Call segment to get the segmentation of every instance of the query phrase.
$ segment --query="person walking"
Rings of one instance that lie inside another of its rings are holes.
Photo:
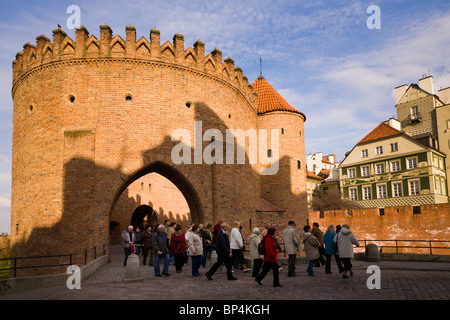
[[[263,280],[270,270],[272,270],[273,276],[273,287],[281,287],[279,280],[279,268],[277,254],[278,253],[277,249],[277,245],[275,239],[275,228],[269,228],[266,234],[263,239],[266,253],[264,255],[264,263],[262,268],[262,272],[254,280],[260,285],[262,285],[261,281]]]
[[[339,257],[334,249],[334,243],[335,245],[334,239],[336,235],[335,229],[334,225],[329,225],[331,226],[328,226],[327,230],[324,236],[325,254],[326,258],[325,273],[328,274],[332,274],[331,269],[331,258],[333,255],[335,259],[339,270],[339,274],[343,272],[343,269],[342,264],[339,258]]]
[[[154,248],[155,255],[154,262],[154,270],[156,278],[161,276],[160,269],[160,260],[162,259],[164,263],[162,274],[166,276],[170,276],[168,269],[169,263],[170,261],[167,234],[165,233],[165,229],[164,225],[159,225],[156,232],[154,233],[152,241]]]
[[[126,266],[127,262],[128,256],[132,253],[131,246],[133,246],[136,239],[136,235],[131,224],[127,229],[123,230],[122,235],[121,233],[122,242],[122,246],[124,249],[125,257],[123,265]]]
[[[253,260],[253,266],[252,277],[257,277],[260,271],[261,267],[263,263],[263,259],[261,255],[259,254],[258,247],[261,241],[261,238],[259,237],[260,231],[259,229],[255,227],[252,231],[253,232],[250,236],[249,239],[250,255]]]
[[[175,228],[175,232],[172,234],[170,244],[171,242],[171,247],[173,256],[175,260],[175,265],[176,273],[181,273],[185,258],[186,250],[186,242],[184,234],[181,225],[177,225]]]
[[[232,253],[231,261],[232,265],[235,263],[236,259],[239,259],[240,263],[244,270],[244,272],[246,272],[250,270],[246,265],[243,253],[243,240],[241,232],[239,231],[240,223],[241,222],[235,221],[234,226],[231,232],[230,241],[230,246]]]
[[[169,243],[170,256],[170,260],[173,265],[175,264],[175,260],[171,251],[171,238],[174,232],[175,232],[175,228],[177,224],[176,222],[171,222],[167,228],[166,227],[166,232]]]
[[[314,276],[313,266],[320,255],[319,252],[320,243],[318,239],[311,233],[311,228],[308,224],[304,228],[303,240],[304,248],[306,255],[307,260],[309,261],[307,271],[309,275],[310,276]]]
[[[218,257],[217,262],[211,267],[209,271],[204,274],[208,280],[213,280],[212,277],[219,267],[223,264],[225,265],[227,272],[227,280],[237,280],[237,278],[232,275],[232,266],[230,258],[231,257],[230,250],[228,231],[229,231],[229,227],[225,222],[221,226],[221,230],[218,231],[216,239],[216,250]]]
[[[136,242],[142,244],[143,248],[142,250],[143,256],[143,265],[146,265],[146,261],[149,254],[150,252],[150,255],[149,266],[153,266],[153,262],[154,256],[153,258],[154,251],[153,253],[152,234],[152,228],[150,225],[146,225],[145,229],[144,230],[141,234],[136,240]]]
[[[351,260],[354,256],[353,245],[360,246],[359,243],[354,235],[350,230],[350,226],[347,224],[343,224],[340,232],[334,238],[334,242],[336,242],[338,246],[339,257],[342,261],[344,270],[343,274],[343,278],[349,278],[346,272],[349,272],[351,276],[353,276]]]
[[[319,228],[319,223],[315,222],[313,224],[313,228],[311,232],[312,235],[315,236],[320,243],[319,250],[319,256],[315,263],[315,267],[325,266],[325,261],[322,256],[323,254],[324,256],[323,234],[323,233]]]
[[[203,249],[202,240],[199,234],[200,229],[198,225],[194,225],[192,228],[192,232],[189,239],[189,252],[191,257],[192,265],[192,276],[196,277],[200,275],[198,271],[199,268],[201,264],[201,258],[203,253]]]
[[[282,235],[283,240],[286,254],[288,254],[288,277],[296,277],[295,270],[295,266],[296,262],[297,252],[301,250],[301,241],[299,235],[295,229],[295,225],[296,225],[294,221],[289,221],[287,226],[283,232]]]
[[[202,267],[205,268],[206,266],[206,260],[208,256],[210,257],[213,250],[213,236],[211,228],[212,228],[212,224],[211,223],[207,224],[206,229],[202,232],[203,252],[201,263]]]

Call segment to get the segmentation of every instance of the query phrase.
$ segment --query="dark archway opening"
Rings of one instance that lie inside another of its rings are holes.
[[[157,225],[158,224],[158,220],[156,216],[156,215],[151,207],[147,205],[142,205],[137,208],[136,208],[131,217],[131,221],[130,223],[134,228],[136,231],[136,227],[141,227],[144,221],[145,221],[150,225],[153,227]]]
[[[110,243],[115,244],[120,237],[120,233],[126,228],[125,223],[133,225],[134,227],[141,226],[144,220],[153,227],[167,219],[174,221],[183,225],[189,221],[183,217],[186,221],[179,219],[171,219],[171,212],[163,210],[157,203],[153,203],[143,196],[131,194],[129,187],[135,185],[144,191],[152,190],[157,187],[157,184],[149,184],[148,181],[143,183],[140,181],[146,181],[145,179],[152,174],[157,174],[170,181],[174,188],[178,189],[179,197],[183,199],[187,204],[189,216],[189,220],[197,224],[201,222],[203,215],[199,198],[190,181],[179,171],[175,168],[163,162],[155,162],[130,175],[118,190],[109,211],[110,225]],[[133,210],[125,210],[121,205],[123,203],[123,196],[138,207],[134,206]],[[127,221],[118,222],[117,212],[121,212],[122,215],[128,215]]]

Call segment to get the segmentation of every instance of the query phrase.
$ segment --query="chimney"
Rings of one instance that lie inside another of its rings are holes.
[[[431,94],[434,94],[433,79],[432,75],[427,77],[419,80],[419,87],[425,91]]]
[[[391,117],[388,121],[388,125],[400,131],[401,131],[401,122],[396,119],[392,118]]]
[[[396,103],[397,105],[406,92],[408,87],[405,83],[404,85],[394,88],[395,94]]]
[[[447,87],[447,88],[439,90],[438,93],[439,98],[445,105],[450,104],[450,87]]]

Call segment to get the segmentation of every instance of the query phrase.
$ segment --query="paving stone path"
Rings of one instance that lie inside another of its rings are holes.
[[[123,250],[119,247],[111,247],[111,262],[104,266],[88,279],[82,283],[80,290],[71,290],[64,288],[51,296],[52,300],[215,300],[371,300],[422,300],[426,299],[445,300],[450,300],[450,263],[434,262],[400,262],[384,261],[373,263],[362,261],[353,261],[354,276],[348,279],[343,279],[336,267],[335,262],[332,266],[332,274],[325,274],[323,267],[314,269],[317,276],[311,277],[306,274],[306,264],[297,264],[297,277],[287,277],[287,266],[283,266],[280,275],[281,288],[272,288],[272,276],[270,272],[259,287],[250,274],[239,270],[233,271],[238,281],[227,281],[225,273],[218,273],[213,276],[213,281],[207,280],[204,274],[209,268],[200,268],[201,277],[191,277],[190,261],[183,269],[183,273],[175,273],[174,266],[169,267],[170,277],[155,277],[153,267],[141,265],[140,271],[143,282],[127,283],[122,282],[125,272],[123,264]],[[367,273],[367,268],[371,265],[376,265],[380,267],[381,289],[368,289],[367,280],[373,273]]]

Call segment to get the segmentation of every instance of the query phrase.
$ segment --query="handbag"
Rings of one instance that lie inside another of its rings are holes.
[[[338,236],[337,234],[336,241],[334,244],[333,249],[337,254],[338,250]]]

